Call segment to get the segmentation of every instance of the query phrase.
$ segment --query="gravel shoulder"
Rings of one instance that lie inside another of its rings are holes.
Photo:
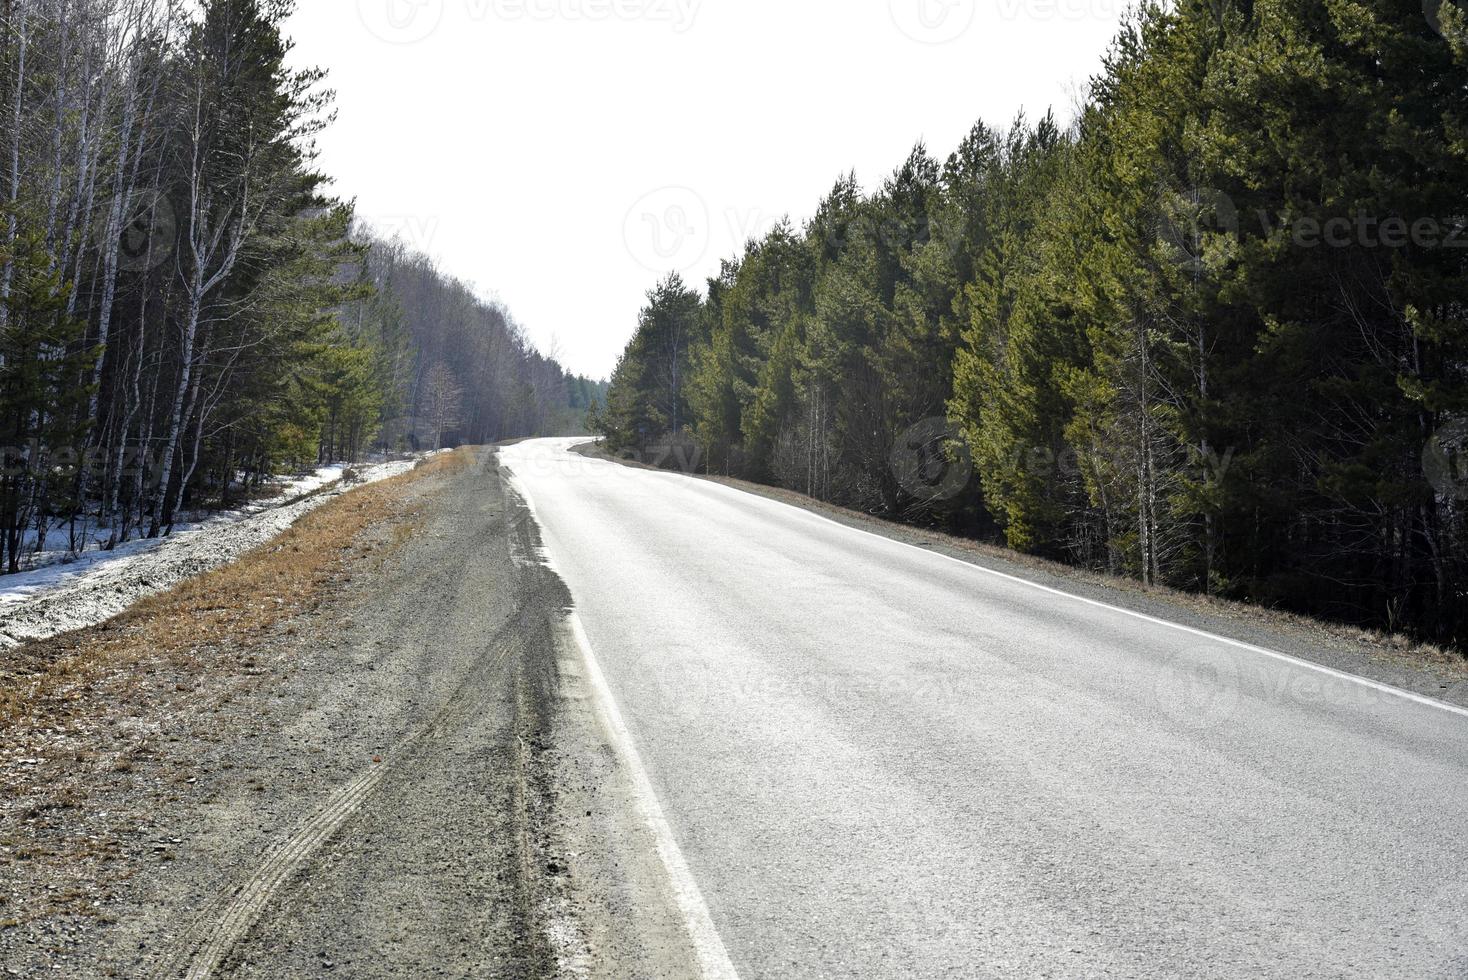
[[[244,559],[146,601],[117,620],[14,650],[0,725],[0,967],[15,976],[276,977],[334,973],[354,977],[680,977],[696,972],[648,830],[630,818],[629,785],[599,724],[562,626],[570,595],[540,560],[538,533],[523,504],[506,488],[493,451],[462,451],[404,477],[346,494]],[[223,613],[211,609],[231,583],[241,589]],[[326,545],[343,526],[355,532]]]
[[[810,511],[835,522],[1068,593],[1265,648],[1462,707],[1468,707],[1468,655],[1415,643],[1401,636],[1389,636],[1285,612],[1161,588],[1149,588],[1133,580],[1096,573],[1021,554],[999,546],[886,520],[858,511],[822,502],[796,492],[738,479],[679,472],[678,476],[717,483]],[[587,457],[636,468],[668,470],[607,453],[599,444],[591,442],[573,446],[572,451]]]

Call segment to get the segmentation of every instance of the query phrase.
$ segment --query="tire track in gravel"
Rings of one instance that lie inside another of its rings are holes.
[[[473,695],[520,646],[520,635],[526,627],[524,610],[505,624],[493,638],[486,653],[460,683],[447,703],[429,722],[402,739],[396,753],[338,790],[290,835],[270,850],[255,871],[236,889],[216,899],[194,923],[172,959],[158,973],[159,980],[204,980],[213,975],[236,945],[243,940],[284,882],[303,869],[322,844],[332,838],[359,810],[385,780],[408,761],[422,756],[426,744],[435,743],[460,726],[465,715],[477,705]]]
[[[356,730],[355,744],[379,745],[382,762],[365,771],[339,770],[283,828],[190,898],[214,896],[195,910],[154,970],[140,971],[159,980],[296,976],[339,967],[348,974],[380,978],[423,975],[614,980],[630,975],[672,980],[698,975],[648,835],[626,803],[622,780],[577,679],[564,676],[571,658],[563,639],[571,595],[545,556],[538,526],[491,456],[474,472],[436,493],[437,515],[418,532],[399,572],[369,587],[394,596],[347,645],[370,648],[370,637],[388,635],[397,649],[421,647],[400,702],[409,706],[431,686],[436,695],[402,736],[383,744],[372,727]],[[495,608],[477,636],[475,608]],[[396,653],[383,661],[397,675],[405,661]],[[397,698],[394,687],[379,687],[377,698]],[[426,686],[417,679],[437,674],[444,683]],[[319,744],[296,736],[291,745]]]

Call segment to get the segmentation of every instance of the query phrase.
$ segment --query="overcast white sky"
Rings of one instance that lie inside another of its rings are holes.
[[[1053,105],[1064,120],[1115,32],[1127,0],[304,0],[289,26],[299,63],[325,66],[338,96],[339,121],[322,137],[322,165],[368,220],[437,258],[442,268],[504,302],[543,350],[556,349],[572,371],[607,376],[632,330],[645,293],[663,273],[675,268],[699,288],[723,258],[785,214],[803,221],[840,174],[852,168],[868,189],[896,167],[919,138],[942,160],[977,119],[1003,125],[1022,109],[1037,117]]]

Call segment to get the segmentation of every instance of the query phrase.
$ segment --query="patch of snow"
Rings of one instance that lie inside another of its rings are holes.
[[[35,552],[36,530],[28,530],[23,537],[25,569],[14,575],[0,577],[0,608],[72,580],[99,563],[148,551],[166,539],[136,539],[125,542],[109,552],[103,549],[110,533],[106,528],[82,532],[86,541],[80,554],[70,550],[68,529],[64,524],[52,528],[47,538],[48,547]],[[219,522],[233,522],[266,509],[270,509],[340,480],[349,467],[344,464],[334,464],[294,478],[274,481],[271,495],[244,504],[228,511],[194,512],[190,519],[180,520],[174,525],[174,536]]]
[[[134,540],[109,551],[89,551],[69,562],[54,562],[16,575],[0,577],[0,650],[99,623],[120,613],[139,600],[165,590],[186,579],[226,563],[273,538],[305,514],[351,488],[406,473],[419,463],[416,458],[351,468],[341,465],[320,468],[311,474],[282,484],[277,495],[234,511],[217,513],[195,523],[177,525],[173,534],[165,538]]]

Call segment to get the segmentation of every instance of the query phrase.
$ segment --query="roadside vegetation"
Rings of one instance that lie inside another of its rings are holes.
[[[98,627],[27,644],[11,651],[0,674],[0,729],[14,734],[16,724],[52,724],[86,708],[85,697],[104,678],[146,686],[151,671],[135,669],[140,662],[162,659],[180,666],[222,654],[244,662],[253,643],[281,623],[318,606],[330,584],[352,574],[354,562],[386,556],[410,532],[412,515],[405,510],[405,487],[426,477],[456,473],[471,463],[467,449],[433,456],[408,473],[356,489],[306,515],[267,544],[223,566],[190,579],[164,593],[140,601],[123,614]],[[385,528],[392,530],[388,541],[361,540]]]
[[[16,0],[0,5],[0,455],[0,571],[17,571],[41,550],[111,548],[135,535],[166,535],[187,507],[230,505],[278,472],[359,458],[370,451],[412,450],[582,429],[584,410],[602,391],[536,350],[505,309],[482,300],[400,243],[375,240],[314,164],[314,138],[332,118],[323,71],[291,69],[281,28],[294,0]]]
[[[1468,641],[1468,282],[1468,20],[1458,6],[1402,0],[1184,0],[1144,4],[1127,20],[1073,125],[1021,118],[1003,130],[980,123],[944,162],[921,145],[873,191],[843,176],[801,228],[786,219],[727,262],[702,292],[672,274],[653,288],[597,423],[611,450],[772,484],[865,512],[1001,542],[1019,551],[1156,585],[1304,613],[1462,649]]]
[[[139,869],[123,852],[116,817],[86,804],[102,787],[132,783],[136,765],[165,751],[166,731],[181,718],[208,716],[284,670],[271,646],[340,592],[354,578],[377,570],[412,534],[420,501],[412,492],[421,481],[454,475],[472,462],[468,450],[437,455],[406,474],[356,489],[311,512],[267,544],[233,562],[141,602],[106,624],[27,644],[8,653],[0,677],[0,880],[20,881],[56,867],[70,867],[65,888],[23,889],[0,901],[0,931],[59,914],[97,915],[122,880]],[[173,799],[197,773],[184,773],[165,783],[145,778],[134,788],[137,799]]]

